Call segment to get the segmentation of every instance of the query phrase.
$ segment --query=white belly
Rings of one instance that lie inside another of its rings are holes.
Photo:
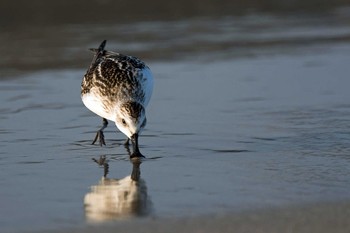
[[[110,106],[110,108],[106,108],[105,105],[105,100],[104,102],[102,98],[97,98],[97,96],[93,94],[91,92],[86,94],[85,93],[82,97],[82,100],[85,106],[91,111],[103,118],[107,119],[111,121],[115,121],[116,117],[115,112],[114,110],[113,112],[114,106]]]

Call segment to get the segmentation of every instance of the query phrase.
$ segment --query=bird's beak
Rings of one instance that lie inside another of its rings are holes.
[[[136,133],[132,135],[130,139],[131,139],[132,144],[133,148],[133,152],[130,157],[145,157],[140,153],[138,143],[138,136],[140,136]]]

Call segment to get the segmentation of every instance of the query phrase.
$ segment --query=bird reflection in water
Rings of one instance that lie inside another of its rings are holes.
[[[152,205],[147,193],[147,189],[145,181],[141,177],[140,167],[142,160],[138,157],[130,158],[130,162],[132,163],[132,174],[121,179],[117,179],[107,178],[109,166],[105,156],[101,156],[99,160],[93,159],[98,165],[104,168],[104,175],[97,185],[93,185],[90,192],[86,194],[84,199],[85,213],[87,220],[91,222],[100,222],[148,215]]]

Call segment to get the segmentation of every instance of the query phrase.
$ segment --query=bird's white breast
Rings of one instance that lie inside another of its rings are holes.
[[[144,91],[144,106],[145,108],[148,104],[151,98],[153,91],[153,84],[154,86],[153,76],[151,70],[147,67],[146,67],[141,71],[142,73],[142,87]]]
[[[102,117],[111,121],[115,121],[116,114],[114,110],[113,112],[113,107],[115,106],[106,107],[106,100],[105,100],[101,97],[95,94],[96,93],[92,91],[83,95],[82,96],[82,100],[84,104],[89,110]]]

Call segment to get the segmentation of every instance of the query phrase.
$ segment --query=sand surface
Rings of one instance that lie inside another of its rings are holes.
[[[253,212],[238,213],[219,216],[213,216],[197,217],[185,219],[164,219],[160,218],[154,219],[136,219],[123,222],[110,223],[106,225],[92,225],[82,228],[69,229],[54,231],[50,233],[69,232],[85,232],[89,233],[98,232],[102,232],[106,233],[113,232],[133,232],[131,233],[151,232],[155,233],[160,232],[180,232],[184,233],[191,232],[191,233],[198,232],[257,232],[261,233],[288,232],[308,233],[313,232],[317,233],[324,232],[330,232],[334,233],[339,232],[350,232],[350,203],[330,203],[295,207],[293,207],[266,210],[261,210]]]

